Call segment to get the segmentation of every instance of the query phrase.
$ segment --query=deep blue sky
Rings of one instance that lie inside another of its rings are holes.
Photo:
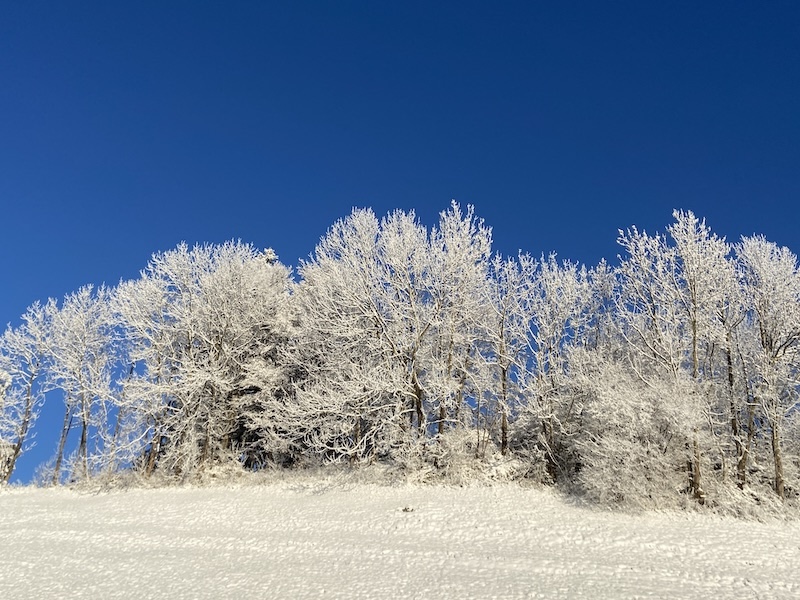
[[[61,296],[83,285],[135,277],[153,252],[172,248],[180,242],[220,242],[233,238],[272,248],[290,266],[309,254],[328,227],[356,206],[372,206],[379,215],[395,208],[414,209],[429,226],[452,199],[471,204],[495,231],[495,247],[504,253],[557,251],[560,256],[591,264],[617,255],[616,231],[633,224],[652,232],[668,226],[673,208],[691,209],[730,240],[756,232],[800,252],[800,7],[794,2],[216,2],[28,2],[0,3],[0,323],[14,322],[33,300]],[[33,464],[49,457],[56,443],[43,432],[19,476],[28,477]]]

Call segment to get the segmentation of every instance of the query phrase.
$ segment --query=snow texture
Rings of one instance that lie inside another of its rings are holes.
[[[800,598],[800,524],[780,522],[756,523],[688,513],[621,514],[576,505],[551,490],[527,489],[512,484],[487,487],[385,486],[327,482],[323,479],[244,487],[141,489],[90,494],[61,489],[0,489],[0,598],[395,598]]]

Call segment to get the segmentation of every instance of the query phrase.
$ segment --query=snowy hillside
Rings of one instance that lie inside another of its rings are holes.
[[[800,524],[746,522],[692,514],[666,513],[634,516],[599,511],[569,503],[553,491],[525,489],[510,484],[484,488],[377,486],[317,479],[238,488],[154,489],[90,494],[61,489],[0,489],[0,598],[636,598],[800,598]]]

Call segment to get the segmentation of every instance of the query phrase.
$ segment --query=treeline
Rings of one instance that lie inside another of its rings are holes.
[[[733,498],[788,498],[797,495],[800,439],[797,420],[800,324],[800,274],[795,254],[758,236],[729,245],[690,212],[677,212],[664,234],[651,235],[633,228],[618,234],[622,252],[618,267],[603,263],[591,269],[551,256],[502,257],[492,251],[491,230],[454,202],[432,229],[421,225],[412,212],[396,211],[379,220],[370,210],[357,210],[332,226],[295,278],[271,251],[236,242],[176,249],[154,255],[140,277],[112,288],[86,286],[58,301],[34,304],[0,339],[0,480],[8,482],[44,402],[63,405],[63,426],[42,476],[49,483],[134,473],[137,477],[194,478],[218,469],[253,470],[345,461],[351,464],[377,463],[426,477],[456,477],[504,466],[506,475],[557,483],[601,501],[656,505],[690,499],[702,504]]]

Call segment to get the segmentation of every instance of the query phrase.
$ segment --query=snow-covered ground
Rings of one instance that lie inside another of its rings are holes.
[[[747,522],[693,514],[666,513],[633,516],[577,506],[549,490],[524,489],[514,485],[469,488],[366,485],[317,479],[243,487],[144,489],[91,494],[59,489],[0,489],[0,598],[344,598],[726,598],[800,598],[800,524]]]

